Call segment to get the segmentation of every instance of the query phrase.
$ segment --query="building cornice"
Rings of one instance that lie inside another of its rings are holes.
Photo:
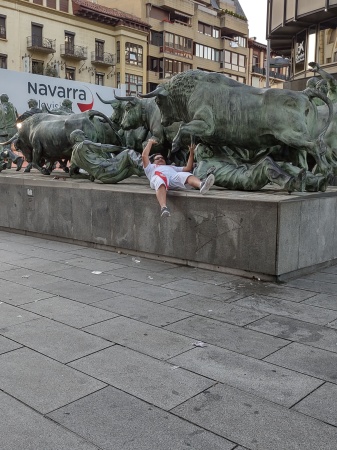
[[[143,21],[137,17],[114,8],[110,8],[90,2],[86,0],[72,0],[73,12],[74,15],[98,22],[114,26],[121,25],[127,26],[133,28],[143,31],[148,32],[150,28],[151,28],[149,24]]]

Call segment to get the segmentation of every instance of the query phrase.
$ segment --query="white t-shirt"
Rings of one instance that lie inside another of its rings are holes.
[[[192,175],[190,172],[184,172],[182,167],[173,166],[169,165],[163,165],[149,164],[145,169],[144,167],[145,174],[150,181],[150,187],[157,190],[160,186],[165,183],[166,189],[184,189],[187,188],[185,184],[188,177]]]

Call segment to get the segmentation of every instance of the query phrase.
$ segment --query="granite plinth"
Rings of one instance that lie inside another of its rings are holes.
[[[74,180],[57,171],[48,177],[35,172],[25,174],[12,170],[0,173],[0,183],[2,194],[2,205],[0,219],[0,229],[29,234],[121,252],[138,255],[236,274],[270,280],[286,280],[337,262],[336,216],[337,212],[337,187],[329,187],[326,193],[287,193],[271,187],[258,192],[243,192],[214,188],[204,197],[197,191],[168,192],[168,205],[171,211],[171,218],[161,218],[154,191],[150,189],[145,178],[132,177],[116,185],[106,185],[85,180]]]

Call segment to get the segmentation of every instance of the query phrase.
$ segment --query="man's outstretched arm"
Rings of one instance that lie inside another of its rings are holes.
[[[336,86],[337,85],[337,81],[332,74],[329,73],[322,69],[321,68],[319,64],[315,62],[310,62],[308,65],[310,66],[312,71],[316,72],[325,80],[329,83],[330,83],[334,86]]]
[[[194,151],[196,147],[196,145],[195,144],[191,144],[190,146],[189,144],[189,157],[186,165],[183,169],[183,172],[192,172],[193,168],[194,158]]]
[[[142,154],[143,167],[145,168],[150,164],[149,155],[153,145],[157,143],[156,140],[152,139],[149,139],[146,146],[143,151]]]

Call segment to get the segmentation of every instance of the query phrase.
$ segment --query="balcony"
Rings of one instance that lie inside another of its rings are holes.
[[[197,17],[198,21],[205,23],[212,26],[219,27],[220,21],[220,20],[217,13],[213,10],[205,7],[201,5],[198,5],[197,12]]]
[[[244,20],[231,14],[226,13],[221,16],[220,21],[220,27],[222,30],[222,34],[224,35],[228,35],[230,36],[232,34],[244,36],[248,36],[248,26],[247,21]]]
[[[56,49],[55,50],[56,44],[56,40],[49,39],[36,36],[30,36],[28,37],[27,38],[27,50],[46,54],[55,53]]]
[[[191,25],[188,25],[180,23],[176,21],[172,22],[165,20],[163,20],[158,24],[155,25],[157,26],[159,25],[158,30],[163,31],[167,31],[174,34],[186,37],[187,38],[193,39],[194,37],[194,31]]]
[[[266,73],[266,72],[265,68],[262,68],[258,66],[254,65],[253,67],[252,65],[252,73],[263,75],[267,74]]]
[[[106,66],[106,67],[115,65],[115,55],[105,52],[101,53],[97,53],[95,51],[91,52],[91,64],[93,64],[99,66]]]
[[[156,4],[158,7],[162,7],[166,9],[173,10],[192,16],[194,15],[194,3],[188,0],[157,0]]]
[[[290,78],[287,75],[280,73],[276,71],[269,71],[269,76],[270,78],[274,78],[280,80],[286,81]],[[258,74],[262,76],[266,76],[266,69],[258,66],[252,66],[252,74]]]
[[[60,47],[60,56],[66,59],[78,60],[78,61],[87,59],[87,48],[82,46],[72,45],[66,44],[62,44]]]
[[[178,57],[186,58],[191,60],[193,59],[193,55],[192,50],[190,51],[185,50],[187,49],[174,48],[167,46],[162,46],[159,48],[161,53],[167,53],[171,55],[180,56]]]

